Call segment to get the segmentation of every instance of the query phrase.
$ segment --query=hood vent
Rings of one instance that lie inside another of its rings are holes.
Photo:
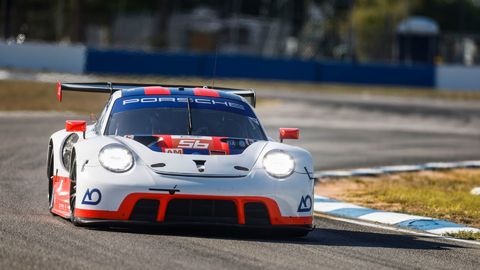
[[[205,170],[205,166],[206,160],[193,160],[193,161],[196,165],[199,172],[204,172]]]
[[[164,163],[154,163],[156,164],[152,164],[151,167],[154,168],[162,168],[166,166],[166,164]]]

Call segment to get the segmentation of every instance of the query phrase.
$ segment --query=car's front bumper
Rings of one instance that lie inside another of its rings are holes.
[[[255,196],[223,196],[179,194],[135,193],[131,193],[123,200],[118,210],[111,211],[79,208],[75,209],[75,217],[84,223],[92,223],[104,221],[119,221],[136,223],[141,222],[171,224],[210,224],[255,227],[266,227],[271,226],[304,228],[308,229],[312,227],[313,219],[311,215],[301,216],[283,216],[276,202],[271,198]]]
[[[295,172],[287,179],[278,180],[271,177],[263,170],[252,170],[248,175],[238,178],[185,177],[161,175],[143,166],[138,166],[129,173],[121,174],[114,174],[101,167],[92,167],[83,168],[77,175],[77,198],[75,208],[75,216],[81,220],[104,220],[129,222],[146,221],[160,224],[175,223],[193,223],[222,224],[244,226],[297,226],[311,228],[313,221],[313,182],[308,175]],[[146,202],[148,207],[140,205]],[[146,213],[142,219],[142,210]]]

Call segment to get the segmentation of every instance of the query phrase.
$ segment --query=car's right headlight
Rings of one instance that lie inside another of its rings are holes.
[[[99,160],[101,165],[105,168],[113,172],[120,173],[128,171],[132,168],[134,163],[134,159],[132,153],[126,147],[119,145],[116,144],[112,145],[108,145],[102,148],[99,154]]]
[[[289,154],[283,151],[277,150],[271,150],[264,156],[263,161],[263,166],[266,171],[272,176],[278,178],[284,178],[289,176],[293,173],[295,166],[295,162],[293,157]]]

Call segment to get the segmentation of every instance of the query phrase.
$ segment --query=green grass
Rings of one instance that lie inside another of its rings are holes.
[[[94,94],[74,92],[63,92],[63,102],[58,102],[56,96],[56,87],[55,83],[47,83],[22,81],[0,80],[0,111],[22,110],[27,111],[71,111],[87,113],[90,112],[100,112],[108,98],[108,94]]]
[[[455,233],[447,233],[443,235],[456,238],[459,238],[469,240],[473,240],[480,241],[480,232],[462,231]]]

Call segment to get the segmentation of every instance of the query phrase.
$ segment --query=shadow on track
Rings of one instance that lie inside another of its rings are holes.
[[[298,245],[333,246],[356,247],[368,247],[400,249],[437,250],[441,249],[464,248],[458,245],[446,243],[432,237],[419,237],[414,235],[389,233],[366,232],[349,230],[327,229],[317,228],[310,232],[308,236],[304,237],[293,237],[287,236],[280,231],[274,232],[263,230],[248,230],[233,228],[212,226],[198,227],[188,227],[184,226],[176,227],[162,227],[150,226],[146,227],[136,226],[130,226],[126,227],[102,227],[88,228],[91,230],[99,230],[104,232],[119,233],[141,234],[156,235],[168,235],[184,237],[206,238],[239,241],[248,241],[272,243],[278,243]]]

